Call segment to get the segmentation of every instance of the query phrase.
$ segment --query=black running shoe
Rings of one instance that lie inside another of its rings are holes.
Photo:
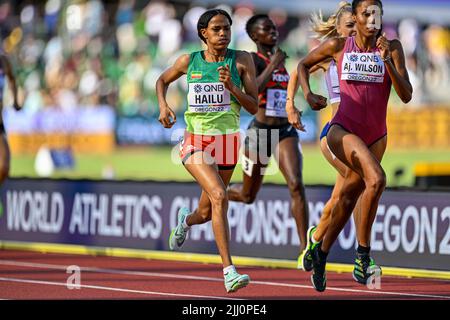
[[[314,287],[318,292],[323,292],[326,288],[326,273],[325,269],[326,265],[326,259],[321,258],[319,254],[319,250],[321,242],[317,243],[314,243],[312,246],[311,252],[313,268],[313,272],[311,276],[311,280]]]
[[[376,265],[373,259],[367,254],[362,254],[364,255],[357,254],[357,258],[355,260],[353,275],[354,280],[362,284],[366,285],[370,277],[374,275],[381,275],[382,271],[380,266]]]

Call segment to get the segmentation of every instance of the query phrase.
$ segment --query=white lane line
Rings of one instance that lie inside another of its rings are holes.
[[[80,271],[94,272],[101,273],[120,274],[136,276],[157,277],[161,277],[178,279],[201,280],[211,281],[215,281],[224,282],[223,278],[216,278],[199,276],[185,275],[181,275],[166,273],[145,272],[139,271],[135,271],[115,269],[102,268],[92,267],[84,267],[80,266]],[[0,265],[10,265],[26,267],[39,268],[44,268],[51,269],[62,270],[66,271],[68,266],[60,265],[39,263],[23,262],[7,260],[0,260]]]
[[[136,276],[153,277],[159,277],[181,279],[200,280],[222,282],[222,278],[205,277],[199,276],[185,275],[165,273],[160,273],[136,271],[90,267],[80,267],[80,270],[84,271],[101,273],[120,274]],[[409,297],[443,299],[450,300],[450,296],[445,296],[439,295],[406,293],[375,290],[347,289],[345,288],[327,287],[327,291],[336,291],[358,293],[363,293],[385,295],[391,295]],[[9,260],[0,260],[0,264],[37,268],[44,268],[62,270],[66,270],[68,266],[60,265],[28,262],[24,262]],[[270,286],[286,287],[310,289],[314,290],[312,286],[288,283],[261,281],[255,281],[251,280],[251,284],[265,285]]]
[[[179,294],[163,292],[148,291],[128,289],[121,288],[100,286],[90,285],[86,285],[80,284],[79,287],[84,288],[102,290],[121,292],[132,293],[144,294],[149,295],[155,295],[168,296],[190,298],[212,299],[229,300],[242,300],[244,299],[231,298],[227,297],[205,296],[201,295]],[[67,283],[63,283],[37,280],[23,279],[4,277],[0,277],[0,281],[26,283],[47,285],[60,286],[67,287]]]
[[[445,296],[425,294],[418,294],[406,293],[372,290],[350,289],[332,287],[327,287],[326,290],[339,291],[346,292],[363,293],[374,294],[387,295],[404,296],[426,298],[432,298],[445,299],[450,300],[450,296]],[[259,284],[273,286],[297,287],[300,288],[307,288],[311,289],[312,286],[301,285],[295,284],[281,283],[261,281],[252,281],[251,284]]]

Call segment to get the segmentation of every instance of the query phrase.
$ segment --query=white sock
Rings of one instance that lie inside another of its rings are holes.
[[[189,228],[189,226],[188,226],[186,221],[187,217],[186,215],[182,222],[182,226],[184,230],[190,229]]]
[[[224,268],[223,267],[223,271],[224,275],[228,274],[231,271],[236,271],[236,270],[234,265],[230,265],[228,266]]]
[[[312,244],[313,243],[317,243],[320,241],[317,241],[314,237],[314,233],[311,237]]]

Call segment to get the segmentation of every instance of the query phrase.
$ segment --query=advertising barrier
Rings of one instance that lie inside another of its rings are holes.
[[[72,110],[63,110],[55,107],[41,110],[35,113],[31,113],[24,110],[17,112],[9,109],[5,109],[3,114],[5,126],[12,155],[21,154],[34,154],[43,146],[53,150],[70,149],[77,153],[95,153],[106,154],[112,152],[115,147],[114,129],[115,127],[115,112],[112,107],[105,105],[99,105],[97,106],[85,106]]]
[[[168,250],[168,239],[170,231],[176,224],[178,210],[185,206],[193,210],[197,205],[201,189],[194,183],[109,181],[28,179],[8,179],[1,189],[2,213],[0,217],[0,241],[36,242],[150,250]],[[376,262],[384,266],[450,271],[450,198],[448,193],[386,190],[382,196],[373,228],[371,245]],[[230,245],[232,254],[238,256],[295,260],[298,254],[299,241],[294,220],[290,212],[289,193],[285,186],[264,184],[254,204],[247,205],[230,201],[228,216],[231,236]],[[211,223],[192,227],[182,250],[184,252],[217,254]],[[356,240],[354,222],[349,222],[334,245],[329,257],[330,262],[352,264],[355,256]],[[331,187],[306,187],[306,193],[309,204],[310,224],[317,224],[324,205],[331,193]]]
[[[432,106],[416,109],[411,109],[392,106],[389,105],[387,115],[388,139],[388,148],[399,149],[408,149],[412,148],[416,150],[442,149],[447,150],[450,145],[450,111],[449,106]],[[319,125],[322,129],[324,124],[331,119],[331,109],[327,108],[319,112]]]
[[[186,127],[183,116],[178,114],[176,123],[170,130],[163,127],[156,117],[149,117],[137,116],[129,117],[121,116],[117,118],[116,125],[116,140],[118,145],[161,145],[176,144],[183,135]],[[303,117],[302,121],[308,128],[306,132],[298,131],[300,139],[303,143],[315,143],[319,134],[315,115],[311,113]],[[242,137],[245,136],[246,130],[253,117],[243,114],[240,120],[240,129]]]

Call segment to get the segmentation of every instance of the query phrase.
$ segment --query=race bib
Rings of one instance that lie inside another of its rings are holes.
[[[198,113],[215,112],[226,112],[231,110],[230,97],[230,93],[225,87],[223,83],[218,82],[216,83],[189,83],[189,90],[188,97],[189,111]]]
[[[287,118],[286,108],[286,103],[287,91],[282,89],[268,89],[267,92],[266,113],[265,111],[266,116]]]
[[[350,53],[344,53],[342,64],[341,76],[341,80],[346,80],[366,82],[373,83],[382,83],[384,80],[385,68],[384,63],[381,59],[380,55],[376,53],[359,53],[354,52]]]
[[[0,97],[4,96],[3,95],[3,90],[5,86],[6,78],[5,80],[5,75],[3,71],[4,70],[0,70]]]
[[[247,176],[252,177],[253,168],[254,164],[254,161],[253,161],[247,157],[243,154],[242,155],[242,169],[243,171]]]
[[[333,93],[340,94],[340,88],[338,72],[336,64],[332,63],[334,64],[330,64],[329,68],[330,70],[330,78],[331,82],[332,90]]]

